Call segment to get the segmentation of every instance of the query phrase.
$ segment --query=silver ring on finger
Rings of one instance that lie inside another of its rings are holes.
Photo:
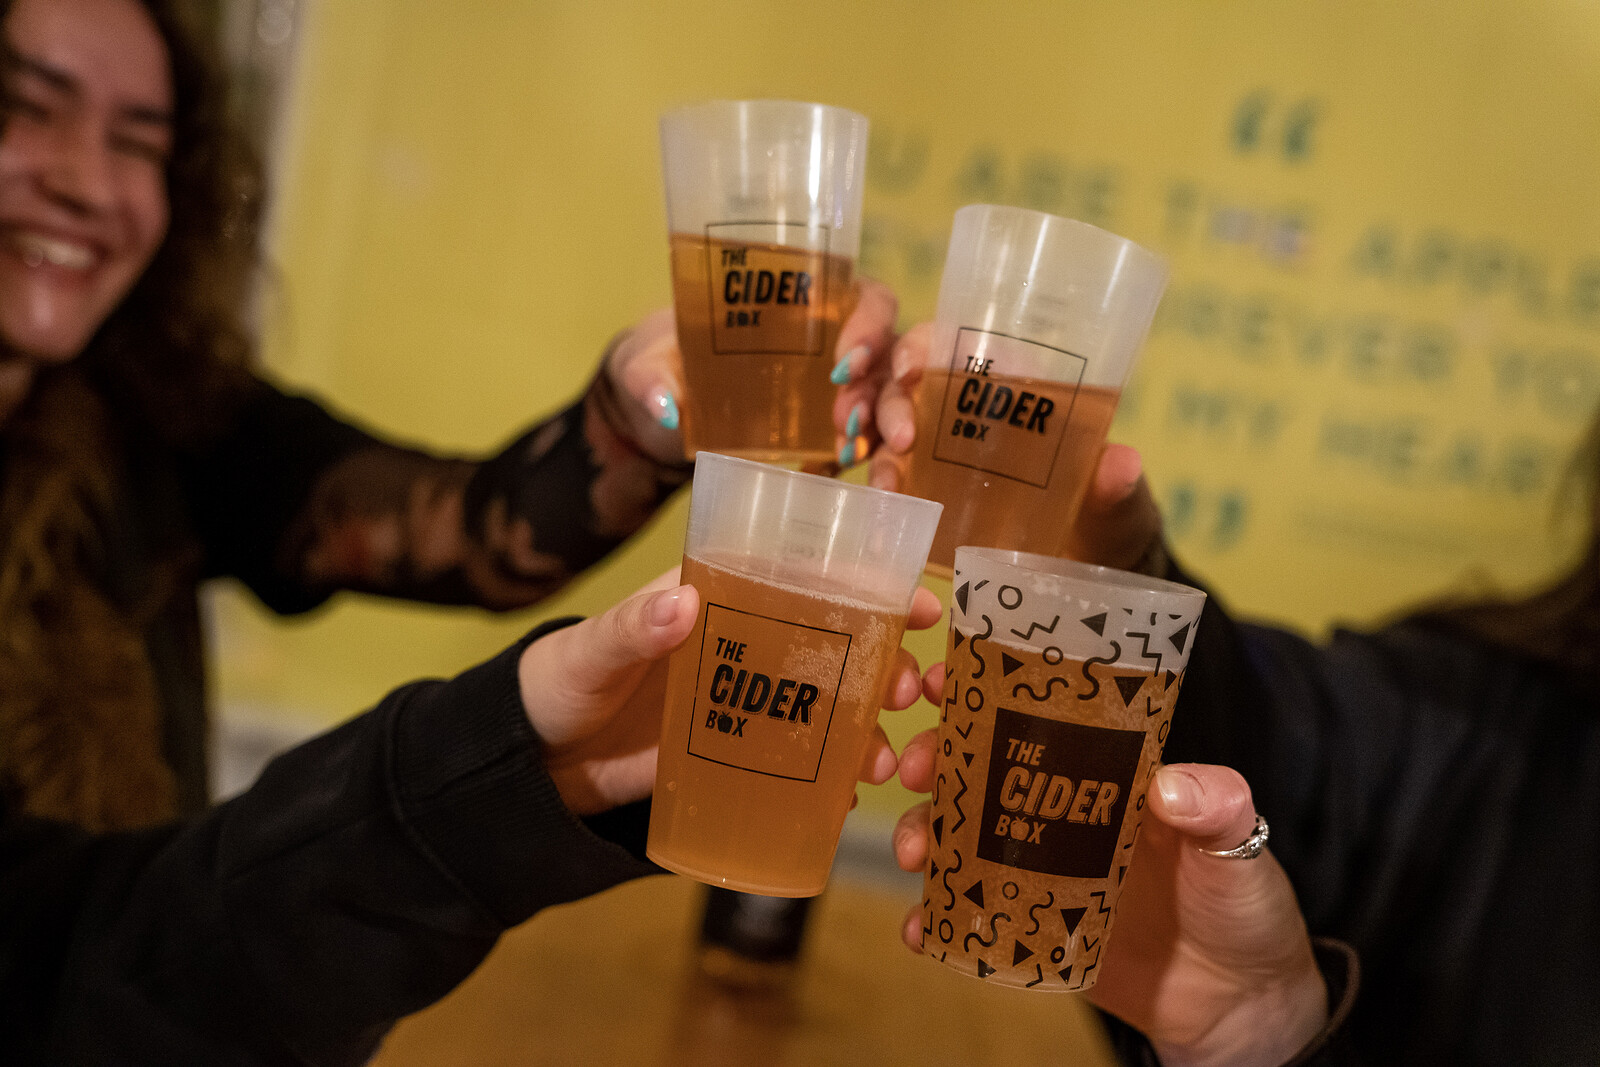
[[[1198,849],[1203,853],[1220,858],[1249,860],[1257,858],[1265,849],[1269,835],[1269,828],[1266,820],[1257,812],[1253,830],[1242,843],[1231,849],[1224,850]]]

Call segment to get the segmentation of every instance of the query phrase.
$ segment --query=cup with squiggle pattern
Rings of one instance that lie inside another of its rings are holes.
[[[1146,786],[1160,758],[1206,594],[1189,586],[1063,559],[995,549],[959,547],[956,555],[932,816],[933,847],[925,874],[922,912],[924,953],[973,977],[1001,985],[1045,991],[1082,991],[1094,985],[1114,919],[1118,896],[1137,842]]]

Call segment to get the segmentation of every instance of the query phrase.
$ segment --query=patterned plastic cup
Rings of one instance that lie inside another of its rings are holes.
[[[960,972],[997,984],[1049,991],[1081,991],[1095,984],[1122,884],[1137,841],[1146,785],[1159,762],[1205,594],[1185,585],[1062,559],[964,546],[957,549],[932,816],[934,845],[924,879],[923,951]]]

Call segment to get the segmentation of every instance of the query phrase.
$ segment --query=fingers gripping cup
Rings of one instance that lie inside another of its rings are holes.
[[[680,409],[687,453],[702,449],[786,463],[834,456],[831,371],[839,329],[855,301],[854,266],[860,243],[862,193],[868,124],[865,117],[846,110],[809,103],[759,100],[709,102],[665,114],[660,122],[676,316],[687,391]]]
[[[669,660],[666,705],[646,852],[656,863],[707,883],[770,896],[810,896],[821,892],[826,882],[941,507],[935,503],[703,451],[697,455],[681,580],[697,586],[702,604],[696,628]]]
[[[1093,986],[1139,829],[1146,785],[1159,761],[1205,594],[1187,586],[1066,560],[1001,550],[958,547],[932,810],[933,845],[923,887],[923,951],[964,973],[997,984],[1049,991],[1083,990]]]
[[[956,212],[942,279],[928,361],[915,400],[918,415],[917,440],[902,473],[903,491],[946,504],[944,520],[930,555],[931,569],[948,575],[956,545],[982,545],[1057,555],[1065,553],[1067,532],[1093,472],[1122,389],[1149,328],[1168,276],[1164,260],[1133,243],[1088,224],[1020,208],[973,204]]]

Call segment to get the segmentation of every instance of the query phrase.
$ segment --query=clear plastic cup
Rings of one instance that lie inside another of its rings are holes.
[[[941,508],[933,502],[703,451],[696,458],[682,580],[696,586],[702,602],[696,629],[669,662],[665,715],[646,852],[656,863],[709,884],[773,896],[815,896],[825,885]]]
[[[1149,329],[1169,274],[1164,260],[1132,242],[1088,224],[1022,208],[972,204],[957,210],[945,264],[927,363],[915,397],[918,421],[916,442],[901,471],[901,490],[946,504],[945,518],[930,554],[930,570],[948,576],[956,545],[985,545],[1055,556],[1065,554],[1067,534],[1093,471],[1122,390]]]
[[[1094,985],[1139,827],[1147,784],[1160,759],[1206,594],[1194,588],[1133,573],[1024,553],[964,546],[957,548],[932,815],[934,839],[923,894],[923,952],[963,973],[995,984],[1047,991],[1082,991]]]
[[[712,101],[667,113],[659,120],[678,336],[684,359],[685,391],[680,404],[685,445],[690,454],[702,449],[780,463],[824,459],[835,455],[832,409],[835,389],[829,378],[839,329],[854,306],[868,122],[861,114],[819,104],[774,100]]]

